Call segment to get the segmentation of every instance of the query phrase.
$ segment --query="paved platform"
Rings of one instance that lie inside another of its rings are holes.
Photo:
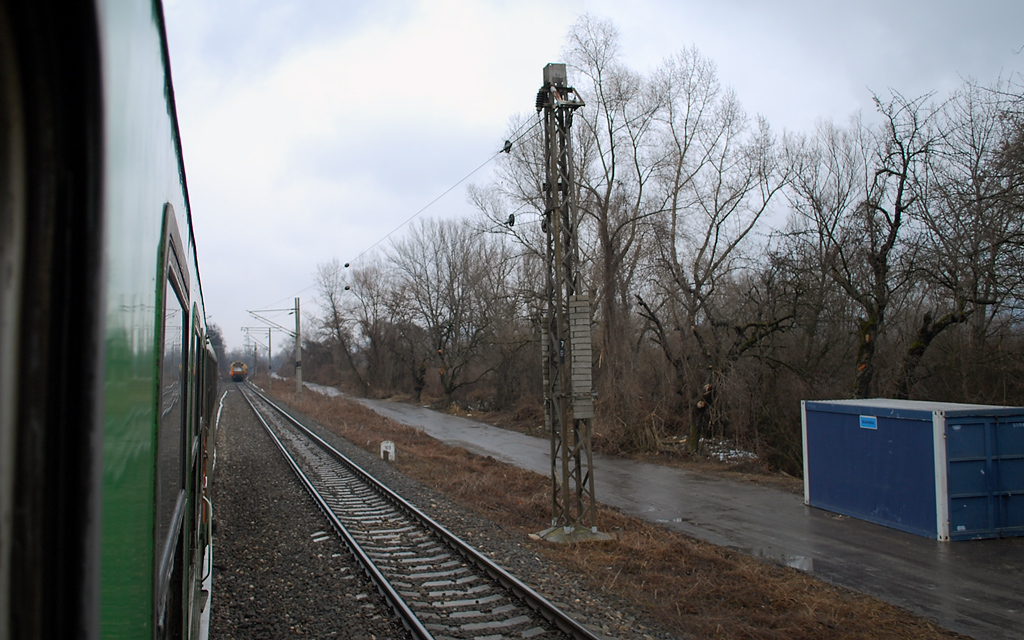
[[[667,467],[595,455],[594,466],[597,500],[632,515],[746,554],[763,557],[803,570],[821,579],[878,597],[932,620],[949,629],[978,638],[1024,638],[1024,538],[944,543],[805,506],[800,495]],[[355,399],[376,412],[422,430],[441,441],[547,475],[550,471],[550,442],[405,403]]]

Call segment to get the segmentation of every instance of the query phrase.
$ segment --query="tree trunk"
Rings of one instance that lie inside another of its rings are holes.
[[[415,402],[418,404],[421,400],[422,392],[425,387],[427,367],[425,361],[413,367],[413,387]]]
[[[706,382],[702,387],[699,398],[691,407],[690,416],[690,430],[687,442],[687,448],[690,453],[699,453],[701,448],[701,440],[712,432],[713,411],[717,398],[717,390],[714,384],[713,371],[709,370]]]
[[[880,319],[877,313],[869,313],[868,317],[860,320],[858,330],[859,342],[857,354],[856,371],[853,393],[854,398],[861,399],[870,397],[875,370],[873,361],[875,350],[875,344],[880,323]]]
[[[929,312],[924,314],[921,325],[918,330],[916,338],[906,352],[898,374],[894,396],[898,399],[908,399],[910,390],[917,380],[916,372],[925,352],[933,341],[942,331],[951,326],[966,321],[969,314],[961,310],[944,315],[937,322],[933,322],[933,315]]]
[[[340,331],[338,339],[342,351],[344,352],[346,362],[353,373],[359,385],[361,394],[365,397],[369,395],[369,386],[358,370],[352,356],[352,354],[348,346],[347,342],[340,338]]]

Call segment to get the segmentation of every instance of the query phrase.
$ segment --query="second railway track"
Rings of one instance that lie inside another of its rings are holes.
[[[506,638],[568,638],[596,640],[597,636],[369,475],[257,390],[246,385],[239,385],[250,405],[297,475],[411,633],[418,638],[489,639]]]

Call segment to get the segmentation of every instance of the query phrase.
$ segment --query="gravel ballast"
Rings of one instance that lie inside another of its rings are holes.
[[[217,459],[212,494],[214,509],[214,565],[211,628],[211,637],[229,639],[271,639],[292,636],[363,639],[410,637],[335,534],[255,418],[233,383],[229,383],[219,426]]]
[[[329,524],[302,488],[232,382],[224,384],[228,391],[220,421],[217,467],[213,485],[214,513],[214,575],[211,638],[276,638],[293,635],[329,638],[404,638],[409,637],[337,536],[314,535],[330,531]],[[444,496],[404,476],[387,463],[309,421],[303,421],[337,449],[455,534],[473,545],[599,635],[634,640],[671,637],[646,618],[643,612],[609,592],[590,592],[583,587],[584,577],[550,563],[531,551],[528,541],[447,500]]]

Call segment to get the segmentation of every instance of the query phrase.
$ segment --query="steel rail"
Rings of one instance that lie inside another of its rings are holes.
[[[333,456],[345,465],[363,481],[394,505],[419,521],[441,538],[448,546],[522,600],[527,606],[560,630],[576,640],[602,640],[597,635],[569,616],[541,595],[502,568],[383,484],[296,419],[248,382],[250,389],[287,420],[319,444]]]
[[[297,476],[302,484],[334,527],[376,587],[402,621],[403,626],[418,640],[434,640],[433,636],[426,628],[400,595],[335,515],[324,499],[264,418],[247,394],[243,392],[243,396]],[[249,390],[259,396],[280,412],[281,409],[268,400],[264,395],[247,382]]]

